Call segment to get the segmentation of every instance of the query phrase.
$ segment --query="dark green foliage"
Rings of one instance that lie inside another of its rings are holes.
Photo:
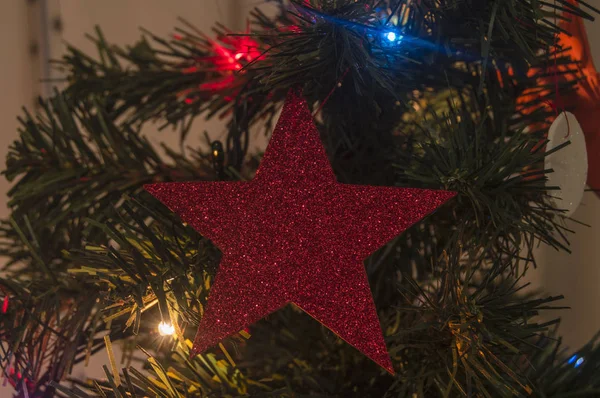
[[[526,378],[522,377],[521,371],[531,365],[522,359],[536,349],[532,342],[535,337],[545,332],[550,324],[539,324],[534,321],[539,312],[553,307],[549,305],[562,297],[528,298],[520,292],[524,287],[519,277],[506,277],[506,272],[515,267],[519,257],[514,252],[510,259],[496,259],[491,270],[479,260],[464,257],[460,251],[455,251],[442,257],[434,279],[429,282],[418,284],[409,278],[406,288],[402,290],[405,303],[400,303],[399,331],[390,338],[391,346],[397,345],[396,354],[405,372],[391,388],[409,395],[408,391],[419,391],[422,396],[459,396],[477,391],[481,396],[526,396],[533,390]],[[412,360],[420,365],[415,367]]]
[[[556,398],[561,397],[596,397],[600,395],[600,381],[598,377],[600,348],[597,335],[591,341],[572,355],[564,356],[560,349],[560,340],[556,343],[554,335],[540,339],[538,344],[541,348],[531,359],[532,365],[526,373],[527,378],[537,381],[540,397]],[[580,365],[575,366],[578,359],[584,359]]]
[[[475,94],[471,93],[472,97],[458,96],[450,99],[449,113],[443,115],[431,114],[429,119],[421,118],[416,121],[420,130],[409,137],[413,147],[404,147],[397,155],[398,174],[402,183],[410,186],[439,187],[458,192],[458,197],[453,206],[443,210],[448,214],[436,215],[436,224],[445,227],[438,238],[461,241],[466,247],[481,247],[498,251],[526,248],[530,254],[532,242],[539,240],[557,248],[568,250],[560,219],[549,216],[554,210],[551,200],[552,190],[559,187],[545,187],[545,174],[553,170],[543,170],[543,160],[550,152],[544,152],[545,140],[534,134],[495,125],[494,119],[486,111],[490,106],[483,102],[480,109],[471,109]],[[456,219],[466,220],[458,225],[452,222]]]
[[[93,58],[70,46],[68,52],[58,66],[70,74],[68,93],[77,98],[84,97],[92,93],[106,98],[107,110],[115,117],[123,115],[129,124],[137,125],[150,120],[162,120],[161,126],[179,127],[184,137],[191,126],[189,119],[214,106],[210,95],[192,105],[185,102],[186,96],[182,94],[210,77],[210,73],[206,71],[199,71],[192,73],[181,73],[185,68],[189,68],[196,64],[195,59],[208,56],[207,52],[195,45],[194,41],[200,40],[204,45],[208,45],[206,39],[195,36],[188,41],[165,40],[146,33],[158,48],[153,48],[145,37],[132,47],[123,49],[108,44],[98,28],[97,37],[90,37],[95,43],[98,50],[98,59]],[[223,102],[223,98],[217,98],[217,102]]]
[[[7,159],[6,178],[16,182],[9,193],[12,213],[4,227],[7,240],[2,243],[2,251],[12,259],[10,263],[19,262],[18,274],[23,272],[22,264],[29,265],[28,272],[40,272],[46,268],[53,269],[61,257],[61,251],[81,248],[84,242],[106,242],[106,235],[95,226],[89,224],[88,218],[93,217],[99,224],[112,214],[124,195],[138,192],[145,183],[166,180],[212,179],[212,169],[207,161],[203,166],[201,159],[187,159],[167,149],[168,161],[163,160],[148,141],[128,126],[123,126],[110,119],[101,100],[71,101],[60,93],[48,101],[39,101],[42,111],[35,117],[26,112],[21,120],[20,139],[11,146]],[[52,272],[46,278],[57,278]]]
[[[46,395],[38,395],[45,397],[52,397],[52,389],[47,389],[47,384],[54,380],[60,380],[70,373],[73,365],[85,357],[84,351],[95,352],[102,348],[96,338],[96,332],[106,328],[100,317],[100,309],[96,302],[97,294],[92,286],[85,289],[72,279],[63,285],[53,284],[43,280],[21,283],[11,279],[1,278],[0,283],[4,294],[11,297],[8,309],[0,318],[0,338],[3,342],[0,354],[0,365],[5,371],[6,377],[20,389],[25,385],[32,391],[46,391]],[[76,301],[72,298],[78,293]]]
[[[0,316],[1,365],[12,382],[37,397],[235,397],[527,397],[597,396],[600,391],[596,340],[578,352],[586,361],[575,369],[548,329],[557,322],[541,323],[536,317],[561,298],[526,294],[522,276],[535,261],[531,250],[540,240],[560,250],[569,250],[566,232],[551,199],[554,187],[545,186],[544,143],[556,87],[540,86],[538,78],[555,62],[577,76],[577,64],[554,42],[563,10],[590,19],[597,10],[585,3],[575,9],[566,1],[510,0],[323,0],[274,2],[280,12],[273,18],[258,10],[251,12],[253,31],[236,35],[217,24],[215,41],[185,22],[171,40],[144,33],[144,38],[131,48],[109,45],[99,30],[95,34],[98,56],[89,56],[72,47],[57,65],[68,73],[67,89],[42,102],[37,116],[28,112],[21,118],[20,139],[11,146],[4,175],[15,184],[9,193],[11,216],[2,222],[0,252],[8,258],[0,285],[7,307]],[[251,338],[242,332],[207,353],[189,360],[190,344],[220,259],[219,250],[141,189],[148,182],[251,178],[256,166],[249,128],[262,125],[268,133],[287,89],[300,85],[312,108],[337,177],[342,182],[449,189],[459,193],[454,200],[367,259],[365,264],[397,375],[391,376],[291,305],[250,327]],[[182,147],[197,117],[225,116],[229,133],[224,143],[213,142],[209,154],[198,148],[178,153],[163,147],[164,157],[139,132],[149,121],[180,130]],[[106,378],[90,384],[67,378],[74,366],[105,347],[104,334],[112,340],[140,348],[144,364],[105,366]],[[223,49],[235,51],[232,39],[254,39],[259,56],[221,70],[215,64]],[[177,339],[158,337],[155,331],[160,320],[178,325]],[[573,90],[574,82],[557,84],[559,96]],[[403,37],[392,43],[384,37],[390,30]],[[12,366],[21,376],[8,374]]]
[[[146,32],[144,37],[134,47],[122,48],[108,44],[98,28],[96,37],[91,37],[98,49],[98,59],[89,56],[75,48],[69,46],[68,53],[56,64],[68,74],[66,95],[77,99],[91,96],[105,98],[105,111],[114,119],[121,118],[124,124],[131,126],[139,126],[148,121],[157,122],[160,128],[171,127],[179,130],[182,143],[192,127],[195,117],[230,116],[229,128],[230,132],[226,143],[229,163],[239,168],[248,148],[248,129],[261,118],[267,118],[265,129],[270,132],[270,122],[277,108],[275,104],[285,96],[285,89],[279,95],[271,98],[271,102],[265,105],[259,99],[261,95],[266,96],[267,92],[255,93],[257,97],[250,101],[247,95],[240,95],[241,90],[247,91],[255,79],[256,74],[245,69],[241,71],[221,70],[210,63],[210,59],[222,57],[216,50],[229,32],[222,26],[216,29],[217,40],[213,41],[184,21],[185,29],[179,29],[174,39],[166,40]],[[242,66],[246,59],[240,58],[239,62]],[[229,84],[218,84],[225,79]],[[203,89],[202,83],[209,85]]]

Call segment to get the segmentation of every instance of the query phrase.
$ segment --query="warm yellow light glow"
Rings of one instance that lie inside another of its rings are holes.
[[[158,326],[158,330],[160,335],[163,336],[171,336],[175,334],[175,330],[174,326],[169,323],[164,322],[160,322]]]

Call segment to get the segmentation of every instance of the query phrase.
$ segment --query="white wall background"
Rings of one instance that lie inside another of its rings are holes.
[[[0,88],[0,158],[3,165],[8,146],[16,137],[17,117],[22,106],[32,107],[35,96],[46,93],[48,89],[37,81],[52,74],[42,61],[48,56],[57,57],[64,51],[63,40],[89,52],[93,50],[92,45],[83,35],[92,31],[95,25],[100,25],[108,41],[120,44],[133,44],[139,36],[139,27],[144,27],[162,37],[172,32],[178,16],[183,16],[207,33],[216,20],[236,29],[243,29],[246,15],[253,6],[260,4],[260,0],[119,0],[87,1],[57,0],[7,1],[0,2]],[[562,311],[563,324],[561,330],[565,343],[575,348],[587,341],[600,329],[600,288],[600,268],[598,259],[600,252],[600,239],[597,234],[600,229],[600,200],[592,193],[586,193],[583,203],[573,217],[591,225],[591,228],[572,225],[578,234],[572,238],[573,254],[557,253],[546,248],[539,248],[540,268],[532,273],[530,279],[536,287],[541,287],[550,294],[565,294],[564,304],[572,307],[571,311]],[[600,22],[588,25],[588,31],[597,64],[600,68]],[[218,121],[205,124],[197,122],[194,127],[199,137],[206,128],[213,136],[224,131]],[[0,178],[0,217],[6,214],[6,192],[9,186],[6,181]],[[177,142],[177,133],[165,131],[161,133],[152,133],[152,140]],[[92,366],[85,371],[91,375],[101,375],[100,370]],[[0,389],[0,397],[8,396],[8,391]],[[105,358],[99,358],[98,363],[106,363]],[[54,29],[57,25],[63,26],[61,30]]]

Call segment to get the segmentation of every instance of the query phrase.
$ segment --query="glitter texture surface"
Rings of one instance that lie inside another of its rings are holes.
[[[350,185],[337,183],[306,102],[297,94],[290,90],[282,113],[255,178],[250,182],[214,182],[162,183],[145,186],[147,190],[217,246],[224,253],[193,346],[193,354],[199,353],[291,302],[295,304],[388,371],[393,372],[368,282],[363,262],[367,256],[455,195],[448,191]]]

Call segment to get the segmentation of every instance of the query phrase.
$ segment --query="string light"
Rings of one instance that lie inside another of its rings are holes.
[[[173,325],[169,323],[163,321],[159,323],[158,327],[158,331],[161,336],[171,336],[175,334],[175,329]]]
[[[580,366],[584,361],[584,359],[583,357],[579,357],[576,355],[574,355],[568,359],[567,363],[570,364],[574,364],[575,369],[576,368]]]
[[[384,44],[383,43],[384,47],[386,44],[384,43],[387,43],[387,45],[396,45],[400,43],[403,40],[404,36],[400,34],[395,31],[386,31],[388,32],[383,32],[382,36]]]

